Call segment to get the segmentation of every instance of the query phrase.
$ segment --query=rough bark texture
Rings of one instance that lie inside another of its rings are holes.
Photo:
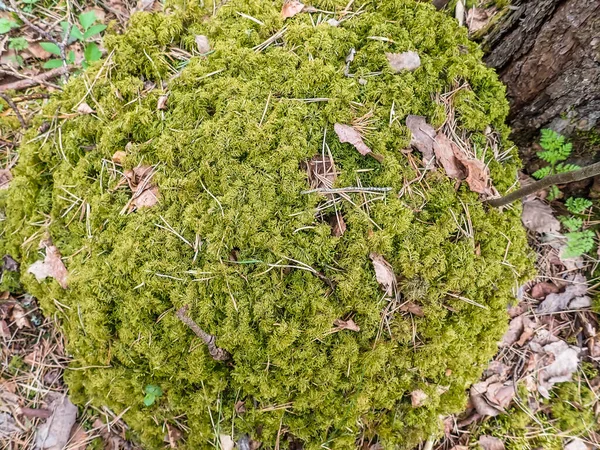
[[[484,47],[487,51],[486,63],[497,70],[507,87],[507,92],[511,105],[510,123],[513,129],[513,139],[521,146],[525,146],[538,137],[538,130],[543,127],[550,127],[567,135],[576,130],[590,130],[600,125],[600,0],[515,0],[508,11],[485,38]]]

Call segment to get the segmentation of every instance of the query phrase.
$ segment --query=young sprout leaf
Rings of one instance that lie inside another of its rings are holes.
[[[67,58],[67,62],[70,64],[74,64],[75,60],[75,54],[73,50],[72,50],[68,53]]]
[[[100,50],[96,44],[92,42],[91,42],[86,45],[84,52],[84,55],[86,62],[90,63],[96,61],[98,61],[102,56],[102,54]]]
[[[56,44],[48,42],[41,42],[40,45],[43,49],[52,54],[59,56],[61,55],[60,48]]]
[[[17,37],[9,39],[9,46],[8,44],[9,49],[12,49],[16,51],[24,50],[28,48],[29,44],[27,40],[23,37]]]
[[[14,28],[18,28],[19,24],[15,21],[10,19],[4,18],[0,18],[0,34],[3,34],[8,32]]]
[[[102,24],[98,24],[91,26],[88,30],[87,29],[83,35],[83,39],[88,39],[100,33],[106,29],[106,25]]]
[[[96,20],[96,15],[94,11],[93,10],[80,14],[79,17],[79,22],[84,30],[87,31],[90,27]]]
[[[581,214],[593,205],[593,203],[591,200],[584,198],[578,198],[570,197],[565,203],[566,206],[569,212],[573,214]]]
[[[59,59],[52,59],[47,61],[46,61],[43,66],[43,68],[48,69],[58,68],[63,66],[63,61]]]

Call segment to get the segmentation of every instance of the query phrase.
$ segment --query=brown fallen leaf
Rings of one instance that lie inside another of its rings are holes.
[[[67,396],[52,392],[47,395],[46,400],[51,411],[52,415],[42,424],[37,429],[35,444],[37,449],[52,450],[62,450],[68,443],[72,427],[75,423],[77,414],[77,407],[71,403]]]
[[[547,295],[553,293],[558,293],[561,289],[553,283],[549,282],[540,282],[533,286],[530,292],[530,296],[535,299],[540,300],[546,298]]]
[[[394,73],[399,73],[405,71],[413,71],[420,67],[421,63],[420,57],[417,52],[411,51],[408,51],[400,53],[386,53],[386,56],[389,62],[391,68]]]
[[[396,290],[396,278],[394,274],[392,266],[388,263],[382,255],[373,252],[368,255],[372,261],[375,272],[375,275],[378,282],[388,296],[393,296]]]
[[[39,409],[24,407],[17,407],[17,413],[24,416],[28,418],[36,418],[47,419],[52,415],[52,411],[45,409]]]
[[[157,101],[157,110],[165,110],[167,109],[168,99],[168,95],[164,94],[166,95],[160,95]]]
[[[70,450],[85,450],[90,442],[88,435],[84,428],[80,424],[76,423],[72,428],[67,448]]]
[[[245,401],[239,400],[235,403],[234,407],[236,413],[240,415],[245,413],[246,412]]]
[[[62,261],[60,253],[56,246],[46,243],[46,254],[44,260],[37,261],[28,268],[27,272],[33,274],[36,278],[38,282],[43,280],[48,277],[54,278],[64,290],[68,287],[67,281],[68,275],[67,269]]]
[[[127,154],[125,151],[119,150],[120,151],[116,151],[111,158],[112,161],[117,164],[121,165]]]
[[[18,329],[28,328],[32,329],[33,327],[30,322],[24,310],[20,304],[15,304],[12,310],[12,320],[16,325]]]
[[[30,42],[26,50],[31,56],[37,59],[44,60],[45,60],[49,59],[52,55],[51,53],[42,48],[39,42]]]
[[[505,447],[503,441],[497,438],[491,436],[485,435],[481,435],[478,442],[483,450],[505,450]]]
[[[422,116],[410,115],[406,119],[406,125],[411,132],[411,145],[423,154],[424,162],[427,167],[433,169],[433,164],[431,163],[435,160],[435,156],[433,147],[436,137],[436,133],[434,128],[426,122],[426,118]]]
[[[474,33],[486,27],[490,21],[497,11],[496,7],[486,8],[480,8],[472,7],[467,11],[466,20],[466,25],[470,33]]]
[[[206,54],[211,51],[211,47],[208,39],[207,36],[201,35],[196,35],[195,38],[195,42],[198,50],[200,54]]]
[[[400,310],[404,312],[408,312],[415,315],[419,317],[424,317],[424,313],[422,307],[412,302],[407,302],[405,303],[399,307]]]
[[[413,408],[415,408],[423,405],[423,403],[427,400],[428,396],[423,390],[418,389],[411,392],[411,404]]]
[[[221,450],[233,450],[235,445],[235,443],[231,437],[231,436],[223,434],[219,435],[220,446]]]
[[[150,166],[138,166],[131,170],[126,170],[124,173],[125,178],[133,194],[131,199],[125,206],[120,214],[129,213],[141,207],[151,207],[157,204],[159,199],[159,194],[158,187],[151,181],[155,171],[154,167]]]
[[[305,5],[299,1],[295,0],[286,0],[282,8],[281,15],[283,19],[291,18],[304,10]]]
[[[485,395],[487,400],[494,406],[499,408],[504,411],[510,404],[515,396],[516,393],[513,383],[507,384],[500,382],[496,382],[488,385],[486,394]]]
[[[329,223],[332,229],[332,235],[335,237],[341,237],[345,232],[347,227],[342,215],[339,211],[332,215],[329,219]]]
[[[94,111],[86,102],[82,102],[77,108],[77,112],[82,115],[87,115],[95,113],[95,109]]]
[[[488,167],[481,161],[476,159],[470,159],[465,155],[456,147],[457,152],[454,153],[456,157],[466,169],[467,176],[466,181],[471,191],[481,194],[492,195],[494,192],[492,188],[490,175]]]
[[[358,332],[360,331],[360,327],[351,319],[347,320],[347,321],[340,319],[336,319],[334,322],[334,326],[338,328],[340,330],[348,330]]]
[[[434,153],[437,160],[442,166],[449,177],[455,179],[463,179],[467,176],[465,167],[456,156],[457,153],[461,151],[454,142],[447,137],[444,133],[440,132],[436,136],[433,146]]]
[[[8,325],[5,320],[1,319],[0,320],[0,337],[4,338],[5,339],[10,339],[11,335],[10,329],[9,329]]]
[[[177,442],[181,440],[183,436],[183,434],[178,428],[174,426],[169,423],[167,423],[167,436],[170,447],[171,448],[177,448]]]
[[[341,143],[349,143],[355,147],[359,152],[363,156],[369,155],[373,157],[380,162],[384,161],[383,160],[383,156],[374,154],[370,148],[365,144],[361,135],[356,129],[351,126],[337,123],[334,125],[334,129]]]
[[[549,293],[542,302],[538,305],[537,312],[543,314],[552,313],[565,310],[576,309],[575,306],[580,307],[578,308],[591,306],[591,299],[586,295],[588,288],[588,284],[586,279],[582,274],[577,274],[572,281],[572,283],[567,286],[564,292],[560,293]]]
[[[307,173],[309,184],[311,189],[332,188],[334,182],[337,177],[337,174],[333,160],[328,156],[315,155],[303,165]]]
[[[12,181],[13,177],[11,171],[8,169],[0,169],[0,190],[4,189],[8,189],[11,181]]]
[[[482,381],[472,385],[470,389],[469,398],[472,405],[480,416],[487,416],[494,417],[502,413],[502,410],[490,404],[486,397],[487,389],[488,391],[489,381]]]
[[[551,207],[539,199],[531,199],[531,200],[523,202],[521,219],[524,226],[528,229],[537,233],[557,233],[560,229],[560,223],[554,215]]]

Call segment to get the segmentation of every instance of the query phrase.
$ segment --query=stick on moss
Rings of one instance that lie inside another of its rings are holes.
[[[188,306],[186,305],[177,310],[176,316],[186,325],[201,339],[202,339],[207,346],[209,353],[216,361],[226,361],[230,359],[230,354],[225,350],[218,347],[215,342],[216,337],[205,332],[187,315]]]

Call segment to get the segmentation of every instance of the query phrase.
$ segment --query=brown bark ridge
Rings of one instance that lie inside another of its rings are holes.
[[[513,130],[513,138],[518,145],[526,145],[538,137],[538,129],[548,127],[567,135],[576,130],[590,130],[600,125],[600,0],[515,0],[499,21],[493,25],[482,43],[487,55],[485,59],[486,63],[497,70],[502,80],[507,86],[507,93],[511,106],[509,122]]]

